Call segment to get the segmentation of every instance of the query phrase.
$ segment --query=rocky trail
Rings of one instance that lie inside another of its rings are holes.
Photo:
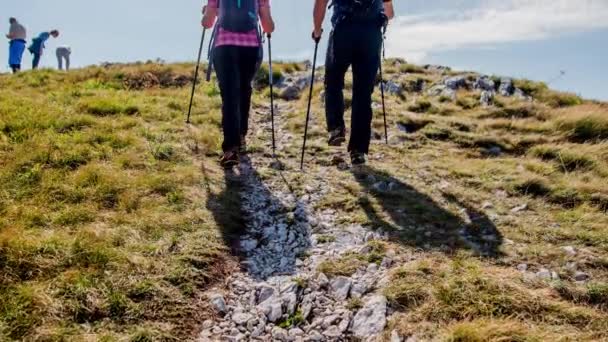
[[[199,341],[323,341],[376,340],[384,331],[389,313],[386,298],[377,292],[388,279],[388,274],[396,256],[389,251],[382,261],[361,268],[351,277],[338,276],[330,278],[316,270],[323,261],[348,253],[368,253],[370,241],[386,239],[382,234],[369,231],[361,226],[342,226],[336,223],[336,212],[330,209],[317,210],[314,205],[333,188],[322,173],[306,184],[304,194],[293,194],[280,172],[299,172],[295,161],[284,161],[286,171],[275,170],[269,179],[261,180],[257,170],[276,167],[276,161],[269,155],[256,154],[251,160],[244,158],[240,168],[229,172],[231,177],[242,182],[241,198],[246,228],[239,241],[242,264],[241,271],[232,275],[225,283],[227,287],[213,289],[208,297],[209,304],[217,316],[203,323]],[[258,139],[269,147],[270,131],[268,116],[269,107],[252,117],[256,131],[250,139]],[[282,122],[281,115],[291,109],[288,102],[280,101],[276,108],[277,122]],[[279,125],[276,130],[279,146],[293,138]],[[391,340],[402,341],[395,332]]]

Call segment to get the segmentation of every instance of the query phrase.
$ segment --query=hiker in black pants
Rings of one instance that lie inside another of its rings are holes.
[[[325,94],[326,117],[329,134],[329,146],[340,146],[346,139],[346,130],[344,120],[345,107],[343,94],[345,73],[352,65],[353,79],[352,126],[348,148],[353,165],[360,165],[366,162],[365,156],[368,152],[371,138],[371,124],[372,118],[371,97],[381,61],[382,29],[393,16],[392,0],[333,0],[333,7],[334,13],[331,20],[333,25],[333,29],[330,35],[326,61]],[[325,16],[329,0],[315,0],[313,40],[319,40],[322,34],[322,26]]]
[[[222,100],[222,121],[224,140],[222,145],[223,155],[220,160],[220,164],[227,168],[237,165],[239,161],[239,152],[246,152],[246,138],[252,91],[252,82],[256,72],[262,60],[262,42],[261,33],[258,29],[258,16],[264,32],[270,35],[274,30],[274,23],[271,16],[269,0],[209,0],[204,12],[204,17],[202,23],[205,28],[211,28],[218,17],[218,21],[214,33],[213,47],[210,53],[212,63],[217,73]]]

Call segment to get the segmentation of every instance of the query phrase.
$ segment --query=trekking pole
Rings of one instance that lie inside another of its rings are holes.
[[[319,42],[320,42],[320,37],[318,38],[314,38],[315,42],[314,56],[313,60],[312,69],[312,76],[310,84],[310,88],[309,95],[307,112],[304,137],[301,156],[301,170],[303,170],[304,162],[305,151],[307,139],[307,135],[310,115],[312,98],[313,89],[315,77],[316,62]]]
[[[269,66],[269,73],[270,95],[271,115],[272,137],[272,143],[273,157],[276,156],[275,128],[274,111],[274,103],[273,82],[274,84],[273,75],[272,59],[271,40],[271,34],[269,33],[267,34],[268,42]]]
[[[196,67],[193,82],[191,96],[186,124],[190,124],[190,120],[193,103],[194,93],[195,95],[195,90],[198,78],[200,64],[203,48],[205,38],[206,28],[204,28],[202,34]]]
[[[387,27],[385,24],[383,28],[382,49],[382,58],[380,62],[380,68],[379,68],[381,83],[380,89],[381,89],[382,106],[383,112],[384,125],[385,135],[385,141],[388,146],[388,132],[386,112],[385,97],[384,87],[383,70],[383,64],[385,56],[385,47],[386,31]]]

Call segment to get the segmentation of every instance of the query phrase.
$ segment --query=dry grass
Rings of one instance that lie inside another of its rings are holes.
[[[390,245],[372,245],[364,255],[348,254],[320,265],[319,271],[331,276],[351,274],[373,262],[380,262],[388,248],[414,255],[415,262],[400,264],[384,292],[397,313],[390,325],[406,336],[414,335],[423,340],[476,341],[608,340],[605,289],[608,278],[608,150],[606,146],[606,104],[590,104],[573,95],[556,93],[539,83],[518,80],[517,85],[535,99],[531,103],[497,96],[496,107],[484,108],[477,105],[476,92],[461,92],[456,103],[422,95],[416,86],[438,84],[445,74],[389,60],[390,79],[405,85],[405,98],[387,95],[390,146],[382,144],[383,122],[377,106],[373,122],[374,137],[369,168],[354,173],[338,170],[329,163],[336,150],[326,147],[320,81],[314,89],[306,173],[284,173],[296,193],[304,193],[309,177],[325,176],[335,187],[320,202],[317,209],[335,209],[337,224],[359,224],[391,233]],[[203,83],[197,96],[192,128],[182,126],[188,91],[178,84],[193,70],[188,64],[164,66],[144,64],[89,68],[66,74],[43,71],[3,77],[0,95],[0,287],[0,339],[82,340],[85,335],[92,339],[148,341],[191,338],[204,313],[196,304],[207,286],[230,270],[229,249],[232,233],[242,227],[237,192],[227,190],[223,174],[208,158],[216,156],[220,141],[220,101],[216,85]],[[307,100],[305,95],[281,113],[280,124],[296,138],[282,141],[278,153],[287,160],[298,158]],[[527,281],[516,265],[527,263],[531,274],[544,267],[556,272],[561,281]],[[252,159],[266,152],[267,141],[250,139]],[[574,283],[572,264],[592,278],[588,284]],[[276,70],[285,75],[302,68],[300,64],[278,64]],[[254,104],[267,103],[267,89],[255,94]],[[576,254],[565,254],[562,246],[574,246]],[[388,190],[375,187],[378,182],[392,184]],[[260,171],[262,178],[274,175]]]
[[[222,234],[209,211],[200,209],[208,196],[198,189],[202,179],[200,165],[203,154],[215,154],[218,146],[219,114],[212,98],[205,95],[198,96],[194,121],[201,130],[189,130],[184,124],[183,110],[187,97],[185,88],[166,88],[160,83],[141,91],[128,91],[123,80],[145,74],[174,75],[191,73],[191,66],[134,65],[83,69],[66,74],[45,70],[3,77],[0,98],[0,292],[0,340],[80,340],[85,338],[120,340],[189,338],[196,331],[202,312],[196,299],[205,288],[225,275],[231,262]]]

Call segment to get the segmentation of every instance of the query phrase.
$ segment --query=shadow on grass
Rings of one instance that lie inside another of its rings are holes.
[[[236,169],[224,170],[224,185],[219,193],[215,193],[212,189],[208,188],[207,208],[212,213],[224,240],[225,244],[231,248],[232,253],[240,259],[243,270],[249,272],[252,277],[265,279],[270,276],[293,274],[296,269],[296,261],[310,246],[310,236],[308,236],[308,221],[306,211],[301,203],[280,198],[273,194],[254,167],[248,157],[242,157],[240,166]],[[289,196],[290,192],[284,195]]]
[[[468,219],[458,216],[443,208],[430,197],[421,193],[412,186],[403,182],[387,173],[367,166],[352,170],[354,177],[365,190],[358,202],[373,225],[389,233],[392,239],[401,243],[425,249],[436,249],[450,253],[460,249],[470,249],[480,255],[491,257],[497,257],[501,254],[499,249],[503,241],[503,237],[491,220],[483,213],[463,203],[451,194],[443,194],[445,200],[456,205],[464,210],[464,214]],[[388,217],[379,212],[373,205],[373,199],[377,202],[381,209]]]
[[[219,193],[213,191],[205,164],[202,168],[205,180],[207,193],[207,208],[213,215],[215,221],[222,235],[223,240],[226,246],[230,248],[233,255],[239,255],[240,245],[240,237],[246,233],[246,224],[243,210],[241,192],[244,186],[243,180],[236,170],[223,170],[224,178],[224,185]]]

